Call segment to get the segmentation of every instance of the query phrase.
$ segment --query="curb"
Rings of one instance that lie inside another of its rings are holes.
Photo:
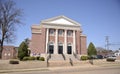
[[[31,69],[18,69],[6,70],[0,70],[0,73],[4,73],[17,72],[21,72],[34,71],[49,71],[49,69],[47,68],[35,68]]]

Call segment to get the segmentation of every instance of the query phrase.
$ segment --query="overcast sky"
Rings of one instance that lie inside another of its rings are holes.
[[[26,38],[31,38],[31,25],[36,24],[40,24],[40,21],[46,19],[61,15],[63,15],[67,17],[72,19],[72,20],[76,21],[82,25],[83,26],[81,26],[83,30],[83,34],[87,35],[87,45],[91,42],[93,42],[96,47],[105,47],[105,36],[109,36],[109,42],[114,44],[115,43],[120,44],[120,0],[14,0],[16,3],[17,7],[23,9],[24,13],[24,17],[23,21],[26,25],[22,27],[18,28],[17,33],[17,38],[14,44],[13,45],[17,46]],[[110,48],[115,50],[119,48],[120,48],[120,45],[111,45]]]

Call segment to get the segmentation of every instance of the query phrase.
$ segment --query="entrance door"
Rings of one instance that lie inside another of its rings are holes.
[[[54,50],[54,46],[53,45],[49,45],[49,53],[52,54],[53,54]]]
[[[58,54],[63,54],[63,46],[58,46]]]
[[[72,46],[67,46],[67,54],[72,54]]]

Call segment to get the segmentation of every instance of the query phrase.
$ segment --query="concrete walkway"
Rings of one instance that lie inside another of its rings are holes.
[[[114,67],[114,66],[120,66],[120,60],[117,60],[116,62],[108,62],[106,63],[105,60],[95,60],[93,65],[89,64],[90,63],[82,64],[82,65],[78,65],[78,66],[65,66],[64,67],[62,66],[62,67],[42,67],[40,68],[40,67],[33,67],[33,68],[30,68],[28,67],[28,68],[21,68],[21,69],[17,69],[17,68],[15,69],[15,68],[11,68],[11,69],[0,69],[0,73],[9,73],[9,72],[24,72],[24,71],[56,71],[56,70],[80,69],[81,68],[81,69],[88,68],[89,69],[89,68],[100,68],[100,67],[109,67],[110,66]],[[1,64],[4,64],[3,60]],[[31,64],[31,62],[30,63],[31,65],[34,65],[34,64]],[[37,61],[37,62],[39,62]],[[35,63],[33,62],[33,63]],[[0,67],[2,67],[0,66]],[[28,63],[28,62],[27,62]],[[105,62],[105,63],[104,62]],[[14,66],[14,65],[13,65]],[[27,65],[26,65],[27,66]]]
[[[74,66],[60,67],[49,67],[43,68],[39,68],[25,69],[16,69],[4,70],[0,70],[0,73],[4,73],[15,72],[22,72],[26,71],[24,72],[29,71],[49,71],[62,70],[74,69],[83,68],[92,68],[99,67],[95,65],[85,64],[86,65],[78,66]]]

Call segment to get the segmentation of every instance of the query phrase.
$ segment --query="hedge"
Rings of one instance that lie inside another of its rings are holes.
[[[19,60],[15,59],[12,59],[8,62],[11,64],[19,64]]]
[[[41,61],[45,61],[45,58],[44,57],[40,57],[39,60]]]
[[[35,60],[37,58],[33,57],[25,57],[21,60],[25,61],[30,60]]]
[[[25,57],[24,56],[23,61],[32,60],[36,60],[45,61],[45,58],[43,57],[35,57],[31,56],[33,57]]]
[[[80,59],[83,60],[88,60],[88,56],[81,56]]]

